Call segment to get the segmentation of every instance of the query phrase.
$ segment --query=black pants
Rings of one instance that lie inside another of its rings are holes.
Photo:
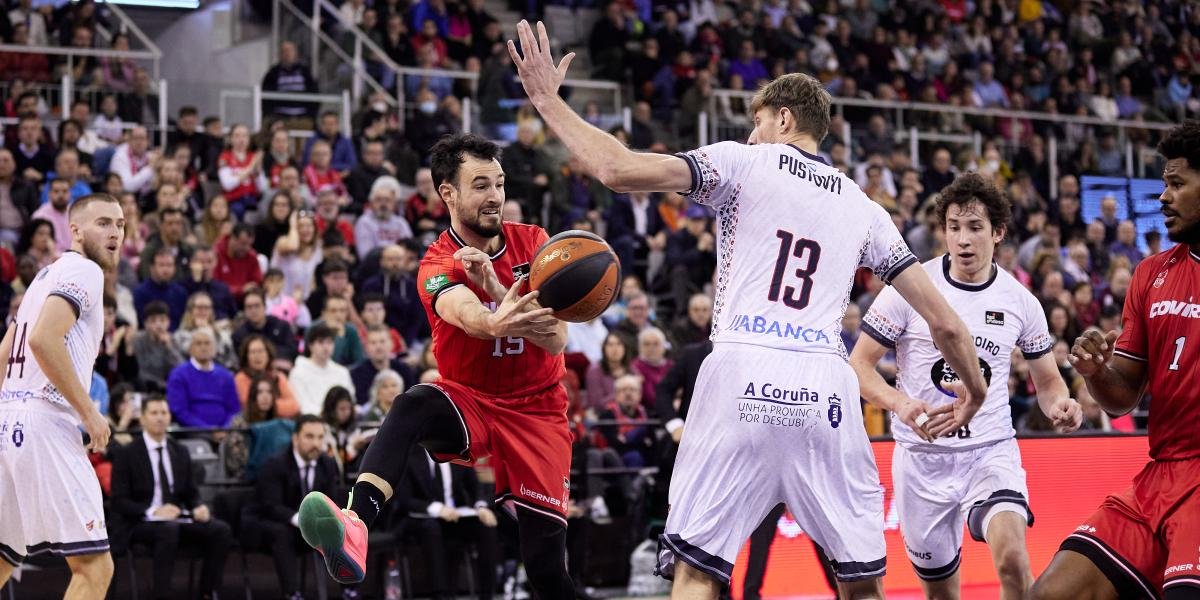
[[[748,600],[759,600],[770,550],[777,528],[777,524],[784,512],[786,506],[781,503],[770,511],[763,521],[750,536],[750,548],[743,588],[743,599]]]
[[[175,560],[181,545],[197,549],[203,561],[199,584],[201,593],[213,592],[220,587],[225,563],[233,538],[230,526],[216,518],[204,523],[140,522],[131,529],[131,543],[146,545],[151,549],[154,573],[153,579],[154,599],[175,598],[171,588]]]
[[[300,591],[300,580],[298,566],[298,561],[302,555],[307,559],[309,548],[302,538],[299,529],[290,524],[264,520],[257,524],[261,535],[259,547],[270,551],[280,584],[280,588],[285,595]]]
[[[417,538],[422,547],[422,553],[429,565],[433,598],[453,597],[455,591],[450,578],[453,569],[458,566],[457,559],[467,548],[474,547],[477,553],[475,568],[476,586],[478,597],[485,600],[491,600],[495,584],[498,540],[496,528],[483,526],[477,519],[469,518],[454,522],[430,518],[414,518],[406,520],[403,527],[406,533]],[[454,553],[447,553],[449,548],[455,548]]]

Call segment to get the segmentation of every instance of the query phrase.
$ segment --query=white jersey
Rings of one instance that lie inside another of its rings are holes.
[[[29,336],[48,298],[53,295],[63,298],[74,308],[77,320],[67,333],[65,342],[76,375],[85,390],[90,388],[94,365],[100,349],[104,328],[103,299],[104,276],[98,264],[76,252],[67,252],[60,258],[39,272],[27,290],[15,318],[11,352],[7,360],[7,375],[0,388],[0,403],[25,402],[45,403],[52,409],[68,416],[78,423],[78,416],[60,391],[52,385],[29,350]]]
[[[713,207],[717,211],[718,274],[711,336],[714,343],[736,342],[786,350],[846,355],[840,334],[855,272],[860,267],[869,267],[886,282],[917,261],[885,210],[867,197],[852,180],[820,158],[788,144],[747,145],[734,142],[722,142],[680,154],[692,168],[694,187],[688,194],[692,201]]]
[[[1044,312],[1035,297],[1007,272],[993,264],[990,280],[981,284],[966,284],[950,279],[950,256],[945,255],[922,264],[937,288],[965,323],[973,338],[981,370],[989,387],[984,404],[968,425],[933,444],[927,444],[893,414],[892,433],[897,442],[909,446],[964,449],[988,444],[1015,436],[1009,406],[1008,383],[1012,351],[1019,347],[1026,359],[1037,358],[1051,351],[1052,345]],[[959,379],[934,344],[928,324],[894,289],[884,289],[878,296],[862,320],[861,330],[885,346],[897,350],[897,388],[909,397],[924,401],[935,407],[955,401],[944,385]]]

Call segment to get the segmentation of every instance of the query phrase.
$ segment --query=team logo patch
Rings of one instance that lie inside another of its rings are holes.
[[[1153,288],[1161,288],[1165,283],[1167,275],[1167,270],[1163,270],[1163,271],[1159,273],[1153,283]]]
[[[1004,326],[1005,314],[1003,311],[986,311],[985,316],[985,323],[991,325]]]
[[[445,274],[439,274],[428,277],[423,284],[425,291],[430,294],[434,294],[449,284],[449,277]]]
[[[944,385],[959,381],[959,377],[952,367],[942,358],[935,362],[931,369],[931,379],[936,389],[947,396],[956,397],[953,393],[944,386]],[[985,380],[985,384],[990,386],[992,371],[989,364],[983,359],[979,358],[980,371]]]
[[[527,262],[512,267],[512,272],[514,279],[519,279],[529,274],[530,272],[530,264]]]
[[[835,394],[829,396],[829,402],[830,406],[828,410],[828,419],[832,428],[837,429],[842,419],[841,399]]]
[[[22,426],[19,422],[14,427],[12,432],[11,439],[15,447],[19,448],[22,446],[25,439]]]

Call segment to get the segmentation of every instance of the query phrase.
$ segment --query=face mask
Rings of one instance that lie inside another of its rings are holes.
[[[431,101],[421,102],[418,107],[420,111],[425,114],[433,114],[436,110],[436,103]]]
[[[376,102],[372,104],[372,109],[376,112],[383,113],[387,113],[387,104],[381,101],[380,102]]]
[[[994,173],[998,171],[1000,164],[998,160],[990,160],[986,162],[987,170]]]

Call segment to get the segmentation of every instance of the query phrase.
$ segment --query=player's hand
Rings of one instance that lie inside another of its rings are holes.
[[[1088,329],[1076,339],[1068,359],[1078,373],[1085,378],[1094,376],[1111,358],[1118,335],[1116,331],[1110,331],[1104,334],[1097,328],[1093,327]]]
[[[448,522],[456,522],[459,520],[459,516],[456,510],[448,506],[443,506],[439,513],[439,518]]]
[[[495,337],[540,337],[552,334],[558,322],[552,315],[552,310],[548,308],[530,309],[529,305],[535,301],[538,295],[537,290],[521,296],[525,281],[523,277],[512,285],[491,317],[490,336]]]
[[[496,527],[498,523],[494,512],[484,506],[477,509],[477,515],[481,524],[486,527]]]
[[[573,52],[564,56],[556,68],[551,54],[549,38],[543,23],[538,21],[536,39],[533,29],[525,19],[518,23],[517,32],[520,44],[520,53],[512,40],[508,40],[507,45],[511,57],[527,95],[536,107],[539,101],[557,96],[559,88],[575,55]]]
[[[485,290],[491,289],[491,284],[498,281],[491,261],[491,257],[481,250],[467,246],[456,251],[453,256],[454,260],[461,261],[468,278],[473,284]]]
[[[166,520],[172,520],[177,518],[181,515],[181,510],[178,506],[168,503],[162,505],[157,509],[153,513],[155,517]]]
[[[211,518],[211,514],[209,508],[205,505],[202,504],[194,508],[192,512],[193,520],[198,523],[203,523],[208,522]]]
[[[684,426],[680,426],[674,431],[670,433],[672,439],[674,443],[679,444],[682,438],[684,430]]]
[[[933,418],[929,415],[933,410],[928,404],[905,396],[895,407],[894,411],[897,417],[924,441],[932,443],[937,439],[930,433],[929,428]]]
[[[1054,428],[1055,432],[1062,434],[1070,433],[1075,431],[1081,426],[1083,415],[1081,406],[1075,399],[1067,397],[1068,398],[1061,398],[1052,405],[1047,416],[1051,421]]]
[[[106,418],[97,410],[93,409],[83,416],[81,423],[89,438],[89,442],[86,449],[91,452],[103,452],[106,450],[111,432],[109,424]]]
[[[981,407],[983,398],[975,398],[961,381],[955,381],[944,386],[955,395],[956,400],[952,403],[941,406],[929,412],[930,420],[926,425],[927,430],[935,439],[957,430],[968,424]]]

